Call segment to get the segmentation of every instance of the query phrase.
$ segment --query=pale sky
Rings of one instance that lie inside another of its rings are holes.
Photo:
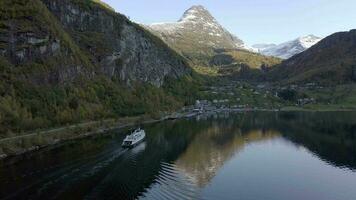
[[[130,19],[136,22],[147,24],[158,22],[172,22],[176,21],[181,17],[185,10],[194,5],[202,5],[208,9],[212,14],[222,25],[249,45],[260,43],[281,43],[302,36],[312,34],[323,37],[339,31],[347,31],[351,29],[356,29],[356,0],[102,0],[110,5],[118,12],[130,17]]]

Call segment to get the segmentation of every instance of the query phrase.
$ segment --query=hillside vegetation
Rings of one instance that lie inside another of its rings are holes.
[[[209,66],[199,65],[193,65],[195,70],[199,73],[210,76],[221,76],[237,80],[254,81],[264,81],[264,74],[270,70],[275,66],[281,63],[281,59],[273,57],[265,56],[259,54],[244,50],[230,49],[221,49],[216,51],[215,55],[210,60]]]
[[[197,75],[192,72],[182,57],[169,48],[160,39],[144,30],[121,15],[115,13],[104,4],[89,0],[33,0],[29,1],[17,0],[2,0],[0,5],[0,136],[60,126],[86,121],[146,114],[157,116],[163,111],[173,111],[187,104],[191,104],[199,92],[200,83]],[[82,22],[80,27],[69,23],[74,21],[60,21],[67,18],[60,18],[61,14],[78,19],[84,19],[73,15],[82,15],[93,17],[95,25]],[[68,5],[76,11],[67,14]],[[125,46],[120,49],[115,45],[117,41]],[[111,26],[106,25],[112,22]]]
[[[260,54],[251,52],[244,50],[233,50],[231,51],[227,51],[227,54],[232,56],[232,57],[235,61],[235,62],[249,66],[249,68],[254,69],[262,69],[263,67],[267,68],[271,68],[271,67],[281,63],[282,60],[278,58],[269,56],[264,56]]]
[[[267,76],[269,80],[287,83],[304,83],[313,82],[325,85],[343,84],[352,82],[356,80],[356,30],[350,30],[352,31],[336,33],[327,37],[309,49],[285,61],[270,72]]]

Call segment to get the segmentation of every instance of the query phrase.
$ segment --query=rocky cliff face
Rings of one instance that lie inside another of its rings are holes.
[[[93,65],[81,53],[79,48],[75,45],[70,37],[65,33],[60,25],[55,21],[54,17],[50,14],[45,6],[41,2],[36,0],[29,2],[21,0],[5,0],[1,2],[0,25],[0,59],[5,60],[16,67],[11,71],[22,79],[27,78],[32,82],[44,84],[49,83],[60,83],[68,81],[72,81],[75,77],[82,75],[90,78],[93,74],[89,69]],[[41,66],[47,66],[44,68]]]
[[[30,4],[23,0],[5,0],[3,4],[7,4],[3,12],[9,13],[7,17],[2,13],[0,37],[0,54],[15,65],[26,65],[40,62],[45,65],[51,65],[50,72],[36,78],[32,77],[31,79],[41,81],[40,79],[56,83],[70,81],[81,75],[88,77],[103,74],[109,78],[117,78],[129,84],[136,82],[150,83],[158,87],[162,86],[166,78],[177,78],[190,73],[190,69],[181,57],[169,48],[157,38],[131,22],[123,16],[91,1],[73,0],[35,0]],[[12,8],[15,12],[10,13],[7,8]],[[13,16],[13,13],[17,13],[18,16]]]
[[[189,69],[181,58],[174,52],[169,50],[166,45],[150,34],[140,28],[121,15],[109,11],[100,7],[94,7],[94,9],[89,9],[83,5],[72,3],[72,0],[43,0],[49,9],[59,20],[70,33],[83,51],[86,51],[94,57],[94,63],[100,66],[102,72],[110,77],[118,77],[129,84],[132,81],[148,82],[158,86],[162,85],[165,77],[170,77],[177,78],[185,74],[189,73]]]
[[[186,64],[184,59],[158,38],[111,9],[95,0],[0,0],[0,135],[7,131],[16,133],[38,129],[106,118],[112,118],[145,114],[150,113],[158,115],[159,111],[173,111],[188,102],[196,92],[190,67]]]

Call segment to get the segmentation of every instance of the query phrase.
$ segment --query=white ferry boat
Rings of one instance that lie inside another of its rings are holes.
[[[145,131],[139,128],[139,129],[134,130],[131,134],[126,136],[126,137],[123,141],[122,146],[128,148],[136,146],[138,144],[144,140],[145,136]]]

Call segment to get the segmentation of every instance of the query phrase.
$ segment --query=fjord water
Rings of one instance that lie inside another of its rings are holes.
[[[121,149],[121,142],[128,130],[117,130],[106,134],[67,143],[57,148],[48,149],[19,158],[3,161],[0,166],[0,199],[211,199],[276,200],[295,199],[351,200],[356,198],[356,113],[348,112],[299,113],[287,112],[278,113],[268,112],[254,112],[256,113],[218,114],[197,118],[163,122],[144,126],[147,136],[145,142],[132,149]]]

